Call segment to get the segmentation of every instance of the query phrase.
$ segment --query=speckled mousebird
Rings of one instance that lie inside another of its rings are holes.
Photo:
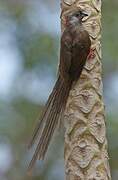
[[[46,153],[51,139],[56,128],[59,122],[63,115],[70,89],[71,89],[72,83],[77,81],[78,80],[80,76],[87,59],[88,54],[89,56],[91,44],[90,38],[88,33],[84,28],[82,23],[83,18],[88,15],[85,12],[80,9],[73,9],[71,10],[65,14],[65,29],[61,37],[60,58],[59,71],[58,78],[45,106],[37,126],[36,127],[34,131],[33,135],[29,144],[29,148],[34,144],[37,139],[38,143],[32,159],[29,165],[28,171],[29,169],[29,172],[32,168],[34,164],[37,159],[44,159]]]

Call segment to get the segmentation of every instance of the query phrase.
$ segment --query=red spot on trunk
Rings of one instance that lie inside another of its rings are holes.
[[[87,60],[91,60],[95,58],[95,49],[90,49],[90,51],[88,55]]]

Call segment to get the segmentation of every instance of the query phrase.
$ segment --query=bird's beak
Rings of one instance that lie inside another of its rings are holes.
[[[87,16],[89,15],[85,12],[82,12],[82,18],[86,17]]]
[[[82,19],[88,16],[89,15],[85,12],[82,12],[81,17],[82,22],[84,22],[84,19]]]

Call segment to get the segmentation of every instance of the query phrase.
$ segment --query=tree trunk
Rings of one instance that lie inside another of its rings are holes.
[[[66,131],[65,134],[65,162],[66,180],[111,180],[109,165],[108,161],[107,144],[106,134],[105,119],[105,115],[103,99],[102,85],[101,74],[102,70],[101,57],[101,45],[100,41],[101,37],[101,0],[62,0],[61,7],[62,5],[62,12],[61,16],[62,22],[62,32],[64,28],[63,24],[64,16],[65,12],[74,6],[76,7],[80,7],[86,11],[89,15],[87,19],[83,22],[85,29],[89,32],[91,39],[92,43],[92,47],[91,47],[94,51],[94,55],[89,61],[88,59],[80,79],[76,84],[73,84],[73,87],[70,93],[65,112],[65,119],[64,117]]]

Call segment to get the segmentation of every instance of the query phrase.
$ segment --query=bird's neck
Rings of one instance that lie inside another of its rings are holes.
[[[74,33],[74,31],[78,31],[79,28],[79,31],[84,29],[82,23],[83,22],[73,22],[75,23],[70,23],[68,26],[69,30],[70,28],[72,32],[73,31]]]

